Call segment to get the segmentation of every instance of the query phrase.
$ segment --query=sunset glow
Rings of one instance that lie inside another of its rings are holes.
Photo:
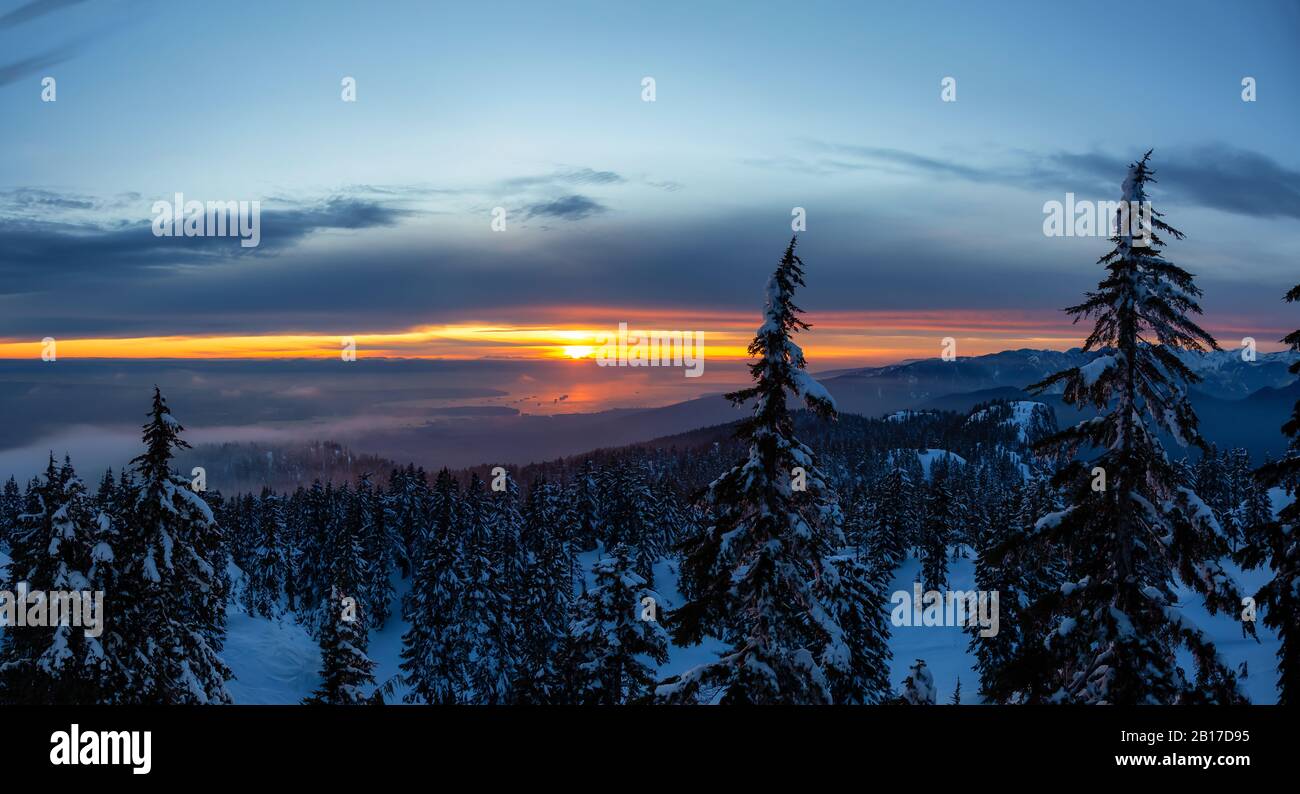
[[[713,312],[706,316],[680,311],[662,311],[581,308],[593,319],[580,327],[547,325],[549,310],[536,310],[538,323],[524,325],[471,323],[424,326],[402,331],[233,335],[154,336],[109,338],[56,338],[59,359],[100,358],[143,359],[260,359],[293,358],[326,359],[338,357],[346,339],[354,340],[359,358],[412,358],[465,360],[487,358],[581,360],[593,359],[599,339],[608,336],[619,320],[606,319],[626,317],[634,329],[687,328],[704,330],[706,358],[716,361],[745,361],[757,318],[749,314]],[[893,363],[909,359],[938,356],[943,337],[955,337],[961,357],[1018,348],[1067,349],[1081,344],[1083,338],[1056,312],[1020,313],[965,311],[904,313],[884,312],[808,312],[813,327],[801,340],[810,365],[814,370]],[[40,339],[0,339],[0,359],[40,359],[44,346]],[[1244,323],[1225,316],[1214,331],[1230,341]],[[1255,331],[1263,350],[1280,349],[1266,339],[1282,337],[1284,330]],[[574,308],[555,309],[554,314],[573,316]]]
[[[569,357],[575,359],[580,359],[590,357],[595,351],[594,346],[582,345],[568,346],[564,348],[564,353]]]

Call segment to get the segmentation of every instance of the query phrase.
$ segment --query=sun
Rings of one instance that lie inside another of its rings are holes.
[[[574,346],[568,346],[564,348],[564,354],[570,358],[575,359],[580,359],[590,357],[594,352],[594,347],[585,345],[576,345]]]

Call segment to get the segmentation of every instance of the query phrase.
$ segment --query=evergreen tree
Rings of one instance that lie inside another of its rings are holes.
[[[286,529],[282,499],[265,487],[257,504],[257,543],[250,553],[244,602],[249,614],[273,618],[280,614],[282,593],[289,573],[286,549]]]
[[[1030,538],[1064,549],[1070,560],[1069,581],[1038,605],[1056,614],[1050,647],[1058,659],[1059,685],[1056,700],[1089,703],[1240,702],[1236,677],[1222,662],[1209,638],[1181,616],[1175,591],[1175,576],[1203,595],[1209,611],[1235,613],[1241,599],[1219,560],[1227,553],[1226,542],[1210,510],[1193,491],[1180,484],[1156,433],[1164,430],[1182,443],[1203,444],[1185,388],[1199,379],[1177,356],[1176,351],[1215,349],[1218,345],[1187,315],[1200,312],[1193,276],[1163,257],[1161,234],[1184,237],[1154,212],[1149,242],[1144,244],[1123,227],[1112,238],[1116,247],[1100,260],[1108,275],[1083,303],[1066,310],[1077,318],[1096,318],[1083,351],[1101,351],[1089,364],[1060,372],[1031,387],[1039,392],[1061,384],[1065,403],[1081,408],[1092,406],[1102,413],[1046,440],[1043,446],[1073,453],[1085,448],[1102,451],[1085,465],[1074,462],[1057,475],[1071,497],[1068,507],[1039,519]],[[1127,174],[1122,199],[1130,207],[1146,203],[1149,151]],[[1175,659],[1178,648],[1190,650],[1196,667],[1196,681],[1189,681]],[[1104,490],[1094,487],[1104,471]]]
[[[589,459],[583,462],[566,492],[566,521],[568,528],[568,535],[574,542],[578,551],[592,551],[596,549],[598,540],[605,536],[605,531],[601,523],[603,511],[598,473],[593,462]]]
[[[357,513],[361,523],[361,543],[368,577],[362,586],[362,592],[368,611],[368,626],[377,630],[383,628],[390,614],[390,603],[395,592],[392,581],[395,540],[391,531],[393,514],[383,494],[376,491],[371,482],[369,474],[365,474],[359,480],[355,496]]]
[[[10,476],[0,491],[0,549],[8,548],[11,535],[18,527],[18,518],[22,511],[22,497],[14,477]]]
[[[184,428],[170,413],[158,388],[143,434],[146,451],[132,461],[140,477],[131,514],[131,532],[124,536],[122,601],[129,627],[128,640],[134,650],[131,696],[147,703],[205,704],[231,702],[224,683],[233,676],[220,657],[225,635],[226,582],[221,532],[209,507],[171,467],[175,450],[190,446],[179,437]]]
[[[902,702],[908,705],[934,705],[936,701],[936,691],[932,675],[928,669],[924,660],[918,659],[909,668],[909,675],[903,682]]]
[[[364,693],[364,688],[374,683],[373,673],[376,665],[366,654],[366,629],[353,604],[344,602],[344,596],[326,598],[321,610],[321,635],[320,642],[322,659],[321,686],[303,703],[318,705],[355,705],[372,702]],[[336,588],[335,595],[347,591],[342,588]],[[336,571],[336,576],[343,577],[341,569]]]
[[[334,510],[333,487],[316,479],[303,495],[300,508],[294,512],[291,534],[294,540],[291,562],[295,574],[291,577],[292,588],[285,587],[299,611],[299,617],[309,628],[313,628],[321,604],[329,594],[330,581],[329,542],[335,531],[337,520]]]
[[[427,539],[448,538],[455,536],[457,528],[457,520],[456,511],[460,497],[459,484],[447,468],[443,468],[437,475],[430,493],[429,504],[429,518],[426,530],[421,535]]]
[[[754,386],[727,395],[735,405],[753,404],[753,414],[738,425],[737,438],[749,446],[748,458],[711,483],[706,496],[714,511],[714,524],[690,543],[680,571],[693,598],[674,615],[674,634],[678,644],[696,644],[707,632],[724,638],[731,648],[720,659],[694,668],[658,687],[658,695],[671,702],[700,702],[719,692],[723,703],[826,703],[832,700],[825,667],[845,670],[855,649],[844,648],[844,636],[816,583],[829,565],[825,557],[844,543],[838,505],[814,462],[812,451],[795,438],[785,392],[794,391],[818,417],[833,418],[836,412],[830,394],[806,372],[803,354],[790,335],[807,327],[792,299],[795,288],[803,285],[803,268],[792,239],[768,284],[764,321],[749,348]],[[794,468],[804,469],[806,490],[793,489]]]
[[[433,529],[421,547],[424,555],[416,572],[411,591],[404,602],[404,615],[410,627],[404,635],[401,654],[403,678],[410,691],[406,697],[407,702],[422,702],[432,704],[455,704],[468,690],[468,664],[462,634],[465,627],[461,620],[463,581],[462,543],[458,533],[459,525],[455,517],[459,486],[444,468],[435,481]]]
[[[889,645],[890,633],[886,608],[887,598],[868,567],[850,556],[838,556],[829,559],[818,587],[830,609],[832,618],[843,632],[843,649],[846,657],[825,667],[833,703],[869,705],[883,703],[890,698],[892,690],[889,678],[889,666],[892,655]]]
[[[1034,544],[1016,545],[1013,551],[1002,550],[1009,539],[1032,533],[1038,516],[1055,508],[1046,478],[1038,478],[1016,489],[1011,521],[984,538],[976,556],[975,579],[977,590],[998,595],[998,633],[984,636],[980,625],[968,626],[969,648],[976,659],[976,668],[980,675],[980,694],[985,703],[1045,703],[1057,689],[1054,661],[1047,647],[1050,615],[1031,609],[1031,605],[1044,601],[1059,590],[1061,564],[1054,549],[1044,549]]]
[[[593,567],[595,585],[579,602],[576,619],[572,626],[571,665],[575,679],[573,697],[578,704],[613,705],[645,701],[651,694],[655,680],[655,668],[646,663],[643,658],[662,664],[668,660],[667,635],[656,619],[646,620],[640,617],[648,597],[654,606],[661,602],[661,597],[647,586],[647,582],[635,569],[626,546],[617,545],[609,556],[597,561]]]
[[[398,563],[404,577],[409,576],[413,568],[422,557],[420,547],[427,530],[427,518],[430,513],[430,493],[426,475],[422,468],[417,469],[412,463],[405,468],[394,471],[389,484],[389,493],[393,516],[393,533],[398,542]]]
[[[1268,566],[1274,576],[1255,594],[1256,603],[1262,608],[1264,625],[1277,631],[1281,643],[1278,653],[1279,703],[1288,705],[1300,703],[1300,502],[1294,498],[1278,514],[1276,520],[1266,520],[1250,528],[1246,546],[1241,550],[1240,559],[1249,567]],[[1300,401],[1297,401],[1291,417],[1282,427],[1283,433],[1291,438],[1287,454],[1281,459],[1265,464],[1258,472],[1261,485],[1281,487],[1292,497],[1296,496],[1295,482],[1300,481]],[[1300,329],[1282,339],[1294,351],[1300,352]],[[1284,297],[1289,302],[1300,300],[1300,286],[1296,286]],[[1252,512],[1260,518],[1272,511],[1258,503]],[[1300,360],[1290,366],[1291,374],[1300,374]],[[1261,487],[1263,501],[1268,501],[1267,492]]]
[[[606,500],[607,508],[604,520],[606,531],[605,542],[609,548],[623,543],[629,547],[636,563],[637,572],[653,586],[653,565],[662,555],[664,548],[662,528],[655,520],[656,500],[650,491],[649,474],[644,461],[629,456],[610,469],[608,496]]]
[[[462,546],[461,575],[464,583],[460,616],[464,632],[463,652],[469,661],[470,703],[496,705],[508,702],[511,688],[510,673],[512,666],[508,655],[510,648],[509,600],[501,589],[493,568],[494,546],[489,507],[484,484],[477,474],[472,474],[458,512],[459,530]]]
[[[12,627],[0,635],[0,703],[23,704],[82,704],[111,702],[116,686],[125,676],[113,639],[118,635],[101,622],[97,633],[85,625],[72,625],[67,609],[77,610],[77,624],[85,617],[80,594],[98,592],[103,599],[104,568],[112,565],[113,555],[103,536],[108,520],[97,511],[68,460],[58,470],[51,455],[44,479],[34,490],[34,511],[22,515],[14,534],[8,581],[3,582],[3,589],[21,596],[32,594],[15,608],[42,615],[51,626],[28,625],[20,630]],[[55,593],[78,593],[77,600],[70,603]],[[101,599],[98,616],[102,622],[106,617]]]
[[[365,594],[370,578],[363,545],[367,521],[361,502],[346,484],[336,492],[343,514],[334,524],[324,544],[323,567],[329,578],[328,595],[322,600],[316,618],[322,655],[321,686],[306,702],[315,704],[350,705],[367,702],[361,688],[373,683],[374,663],[367,655],[370,620]]]
[[[563,697],[564,679],[560,664],[565,639],[568,633],[572,606],[571,574],[560,527],[561,513],[558,488],[541,479],[531,487],[523,519],[520,546],[525,556],[522,592],[515,605],[515,624],[521,628],[514,684],[516,701],[524,703],[553,703]]]
[[[921,554],[923,587],[925,591],[947,591],[948,561],[948,544],[955,539],[961,525],[961,511],[945,477],[936,474],[927,494],[925,526],[921,536],[920,550]]]
[[[913,537],[916,517],[913,482],[907,470],[901,467],[893,467],[880,481],[873,526],[867,558],[867,562],[873,580],[883,593],[892,581],[894,573],[905,558]]]

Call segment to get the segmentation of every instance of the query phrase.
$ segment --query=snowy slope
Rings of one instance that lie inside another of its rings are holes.
[[[319,652],[302,627],[249,617],[241,612],[231,616],[226,658],[240,680],[229,684],[236,703],[297,703],[318,684]],[[933,675],[940,703],[947,703],[960,676],[963,704],[976,703],[979,681],[968,646],[970,635],[958,627],[891,627],[891,682],[899,688],[915,659],[924,659]],[[1244,684],[1251,701],[1260,704],[1276,703],[1275,662],[1279,641],[1273,633],[1260,625],[1260,642],[1242,638],[1234,620],[1226,616],[1209,617],[1195,596],[1181,590],[1183,608],[1191,621],[1208,630],[1226,660],[1235,668],[1244,660],[1250,673]],[[382,632],[371,632],[370,656],[379,664],[376,679],[381,683],[398,672],[401,635],[405,630],[399,611]],[[669,660],[658,668],[661,679],[714,659],[726,646],[711,638],[698,646],[682,648],[671,645]],[[667,609],[682,604],[675,564],[663,559],[655,568],[656,589]],[[971,559],[959,559],[950,564],[950,586],[955,590],[974,590],[974,567]],[[908,558],[895,575],[891,589],[909,591],[919,577],[920,561]],[[1241,573],[1237,578],[1249,593],[1268,576],[1263,571]],[[589,571],[598,551],[580,556],[584,569]],[[388,699],[389,703],[401,703],[399,695]]]
[[[241,607],[232,605],[228,620],[228,636],[223,656],[237,677],[227,685],[236,704],[297,704],[319,685],[320,650],[302,626],[289,619],[273,620],[248,616]],[[934,678],[939,703],[947,703],[960,676],[964,704],[975,703],[978,684],[973,657],[967,650],[969,635],[958,627],[903,627],[891,627],[891,680],[898,688],[915,658],[924,659]],[[1259,625],[1260,642],[1242,637],[1235,621],[1226,615],[1209,616],[1194,595],[1180,589],[1182,608],[1193,623],[1207,630],[1233,668],[1246,661],[1249,675],[1243,684],[1253,704],[1276,703],[1276,653],[1280,642],[1274,633]],[[395,614],[383,631],[370,632],[370,655],[378,664],[376,679],[381,684],[398,672],[401,637],[406,628],[400,617],[400,595],[409,589],[409,582],[397,580],[398,596],[394,602]],[[658,668],[661,679],[714,659],[725,648],[719,640],[708,640],[699,646],[685,648],[671,647],[669,661]],[[665,559],[655,566],[656,588],[668,608],[682,604],[675,565]],[[973,561],[962,559],[950,563],[950,584],[953,589],[975,589]],[[892,590],[910,590],[919,576],[919,561],[909,558],[895,575]],[[1246,592],[1252,592],[1268,577],[1266,571],[1240,572],[1237,577]],[[584,568],[589,571],[597,552],[581,555]],[[401,689],[387,701],[400,704]],[[0,552],[0,568],[10,561]]]

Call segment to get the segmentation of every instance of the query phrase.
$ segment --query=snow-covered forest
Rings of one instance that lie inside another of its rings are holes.
[[[1185,389],[1196,377],[1179,356],[1218,347],[1194,322],[1200,293],[1191,276],[1161,255],[1165,240],[1182,238],[1157,212],[1153,246],[1116,236],[1100,285],[1070,312],[1095,323],[1084,348],[1105,354],[1034,385],[1096,415],[1063,429],[1049,405],[1032,401],[990,401],[968,412],[906,411],[875,418],[838,413],[831,395],[807,373],[796,335],[807,328],[793,299],[805,273],[792,239],[768,282],[762,322],[750,348],[753,385],[729,396],[749,414],[721,437],[711,428],[664,444],[619,448],[527,466],[429,472],[411,465],[278,493],[198,492],[174,465],[184,429],[157,391],[134,466],[86,483],[65,458],[25,485],[10,479],[0,493],[0,590],[104,590],[107,627],[97,638],[64,627],[5,629],[0,637],[0,703],[215,703],[248,702],[490,704],[771,703],[837,704],[1294,702],[1297,696],[1300,559],[1293,492],[1300,481],[1300,449],[1280,461],[1252,460],[1243,449],[1216,449],[1201,438]],[[891,596],[917,582],[934,591],[975,590],[1000,594],[999,631],[987,637],[973,627],[897,626]],[[1144,157],[1124,179],[1124,200],[1143,202],[1150,171]],[[1300,433],[1299,408],[1282,433]]]

